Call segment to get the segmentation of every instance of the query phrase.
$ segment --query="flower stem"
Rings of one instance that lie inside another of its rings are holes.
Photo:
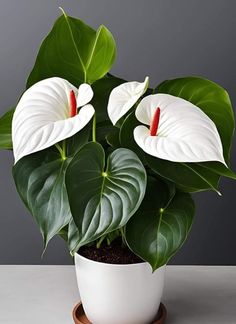
[[[92,132],[92,141],[95,142],[96,142],[96,115],[95,113],[93,117]]]
[[[63,140],[62,143],[62,150],[63,156],[62,154],[62,159],[65,160],[67,156],[65,155],[67,155],[66,152],[66,140]]]

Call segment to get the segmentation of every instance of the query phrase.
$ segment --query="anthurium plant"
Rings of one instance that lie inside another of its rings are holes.
[[[149,86],[149,78],[144,76],[144,82],[127,81],[109,74],[116,55],[116,44],[110,31],[102,25],[96,31],[80,20],[69,16],[63,11],[41,46],[33,69],[28,78],[26,89],[14,108],[0,118],[0,149],[13,150],[14,157],[13,176],[19,195],[39,226],[44,242],[44,249],[55,235],[61,235],[67,242],[72,255],[83,246],[93,243],[98,247],[102,244],[111,244],[115,238],[121,237],[130,250],[151,265],[154,270],[168,262],[186,240],[192,225],[194,214],[194,204],[191,193],[207,190],[213,190],[220,195],[219,182],[221,176],[236,178],[229,166],[231,142],[234,130],[234,116],[229,96],[223,88],[211,81],[198,77],[186,77],[165,81],[152,90]]]

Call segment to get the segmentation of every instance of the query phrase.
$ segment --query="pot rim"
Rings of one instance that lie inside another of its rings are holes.
[[[76,252],[74,256],[75,259],[75,255],[83,260],[85,260],[90,263],[97,264],[105,266],[112,266],[117,268],[120,267],[124,268],[125,267],[137,267],[142,265],[147,265],[151,267],[151,265],[147,262],[145,261],[136,263],[124,264],[116,264],[104,262],[97,261],[87,258],[83,256],[77,252]],[[166,264],[163,265],[157,269],[156,270],[156,271],[165,267],[166,267]]]
[[[83,256],[77,252],[74,254],[78,257],[91,263],[104,265],[105,266],[113,266],[118,268],[119,267],[137,267],[141,265],[145,265],[145,264],[149,265],[149,263],[145,261],[136,263],[124,264],[116,264],[104,262],[97,261],[87,258]],[[160,268],[162,268],[161,266]]]

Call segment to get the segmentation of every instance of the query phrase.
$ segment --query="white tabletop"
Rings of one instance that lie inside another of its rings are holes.
[[[71,315],[72,308],[79,300],[79,296],[76,284],[74,266],[7,266],[2,265],[0,268],[0,324],[72,324],[73,322]],[[168,266],[167,269],[163,301],[167,308],[168,313],[167,324],[236,324],[236,267],[196,266]]]

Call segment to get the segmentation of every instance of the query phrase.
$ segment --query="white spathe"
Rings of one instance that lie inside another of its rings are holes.
[[[91,88],[88,84],[84,84],[80,85],[79,89],[76,88],[66,80],[56,77],[43,80],[35,84],[26,91],[21,98],[17,106],[13,117],[12,128],[13,150],[15,159],[15,163],[23,157],[30,154],[47,148],[63,140],[72,136],[82,129],[91,119],[95,113],[93,106],[87,103],[93,98],[93,92]],[[74,91],[77,102],[77,107],[82,107],[76,116],[70,118],[70,90]]]
[[[126,82],[114,88],[111,92],[109,97],[108,106],[107,108],[109,117],[113,124],[114,125],[116,124],[118,120],[128,112],[138,100],[146,91],[148,87],[149,83],[149,79],[147,76],[144,81],[142,83],[134,81],[128,82]]]
[[[147,96],[141,101],[136,110],[136,118],[142,123],[148,125],[148,127],[142,125],[138,126],[134,129],[134,138],[137,144],[147,153],[155,157],[175,162],[195,162],[218,161],[225,164],[221,140],[216,127],[212,120],[199,108],[188,101],[168,94],[157,94]],[[150,136],[149,127],[158,106],[160,109],[160,117],[158,129],[156,136]]]

